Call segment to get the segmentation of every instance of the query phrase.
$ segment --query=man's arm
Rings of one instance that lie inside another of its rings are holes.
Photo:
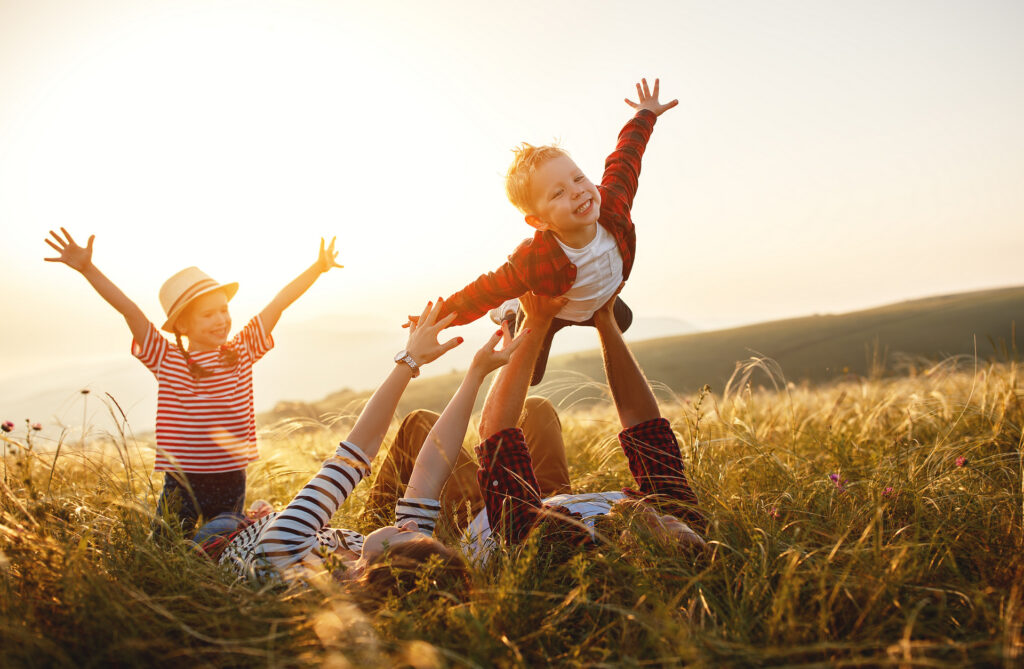
[[[330,245],[325,248],[325,240],[321,239],[320,248],[317,260],[297,277],[284,287],[264,309],[259,315],[267,335],[271,334],[284,310],[292,304],[308,290],[322,274],[335,267],[344,267],[336,263],[335,238],[332,238]]]
[[[555,314],[564,306],[566,298],[546,298],[527,293],[520,298],[526,317],[523,328],[523,344],[514,352],[508,365],[499,371],[485,401],[479,431],[485,440],[476,449],[479,461],[477,476],[492,530],[509,543],[520,543],[536,523],[543,506],[530,455],[517,424],[522,413],[534,365],[546,332]]]
[[[63,238],[54,231],[50,231],[51,239],[45,239],[46,243],[59,253],[57,257],[43,258],[48,262],[61,262],[78,271],[85,277],[101,297],[117,310],[124,318],[129,327],[135,341],[140,343],[144,341],[149,330],[149,321],[139,307],[132,301],[91,262],[95,235],[90,235],[85,248],[78,246],[64,227],[60,228]]]

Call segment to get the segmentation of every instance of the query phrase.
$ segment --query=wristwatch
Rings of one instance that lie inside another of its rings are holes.
[[[413,378],[416,378],[420,372],[419,366],[406,349],[403,349],[396,354],[394,358],[395,363],[406,363],[412,370],[413,374]]]

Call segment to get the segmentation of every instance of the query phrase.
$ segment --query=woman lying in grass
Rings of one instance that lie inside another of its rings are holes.
[[[220,562],[231,566],[243,578],[283,577],[288,578],[320,570],[338,561],[347,568],[333,571],[344,578],[358,578],[373,584],[382,577],[374,572],[392,571],[390,565],[414,567],[437,555],[445,569],[464,570],[462,558],[432,537],[438,509],[437,495],[451,471],[451,460],[434,448],[422,448],[403,500],[398,501],[396,525],[379,528],[365,536],[348,529],[327,527],[328,522],[361,479],[369,473],[369,467],[380,446],[401,396],[420,366],[429,363],[462,342],[460,337],[439,345],[437,335],[452,321],[452,315],[437,321],[442,304],[428,304],[418,325],[411,330],[406,349],[396,357],[396,366],[367,403],[347,439],[340,444],[336,452],[282,512],[271,512],[249,524],[235,525],[233,534],[209,537],[209,528],[200,529],[203,550]],[[480,386],[488,373],[505,364],[522,339],[513,341],[506,327],[491,337],[476,355],[460,387],[434,428],[435,441],[445,441],[447,432],[453,429],[463,431]],[[215,529],[226,522],[225,517],[210,522]],[[504,338],[502,350],[494,348]]]

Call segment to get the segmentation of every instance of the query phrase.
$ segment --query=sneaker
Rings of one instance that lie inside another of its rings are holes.
[[[496,324],[500,326],[505,321],[509,321],[510,326],[514,330],[515,323],[520,309],[518,298],[513,298],[505,302],[496,308],[491,310],[489,314],[490,319]]]

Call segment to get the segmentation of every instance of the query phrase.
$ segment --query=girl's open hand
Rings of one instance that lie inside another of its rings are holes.
[[[59,253],[59,256],[44,258],[46,262],[61,262],[78,271],[83,272],[90,267],[93,249],[94,235],[89,237],[86,247],[82,247],[77,244],[65,228],[61,227],[59,231],[63,234],[63,238],[52,230],[49,231],[52,239],[48,238],[45,240],[48,245]]]
[[[336,237],[332,237],[330,244],[325,249],[325,239],[321,238],[319,253],[317,263],[322,274],[333,268],[342,268],[345,266],[335,263],[338,253],[335,248]]]
[[[406,348],[407,353],[411,356],[418,366],[422,366],[438,358],[463,342],[462,337],[453,338],[442,344],[438,342],[438,336],[441,331],[450,325],[457,315],[453,312],[438,321],[438,317],[443,306],[443,301],[440,297],[437,302],[428,302],[422,313],[416,321],[409,326],[410,332]]]
[[[481,378],[508,363],[512,354],[523,342],[530,329],[525,329],[513,339],[507,320],[501,326],[475,355],[470,365],[470,371],[479,373]],[[495,349],[500,341],[502,346],[500,350]]]
[[[624,99],[627,104],[638,111],[645,109],[653,112],[656,116],[660,116],[664,112],[678,105],[678,98],[662,105],[658,100],[659,94],[659,79],[656,78],[652,92],[649,88],[646,79],[642,79],[636,86],[639,102],[633,102],[628,98]]]

